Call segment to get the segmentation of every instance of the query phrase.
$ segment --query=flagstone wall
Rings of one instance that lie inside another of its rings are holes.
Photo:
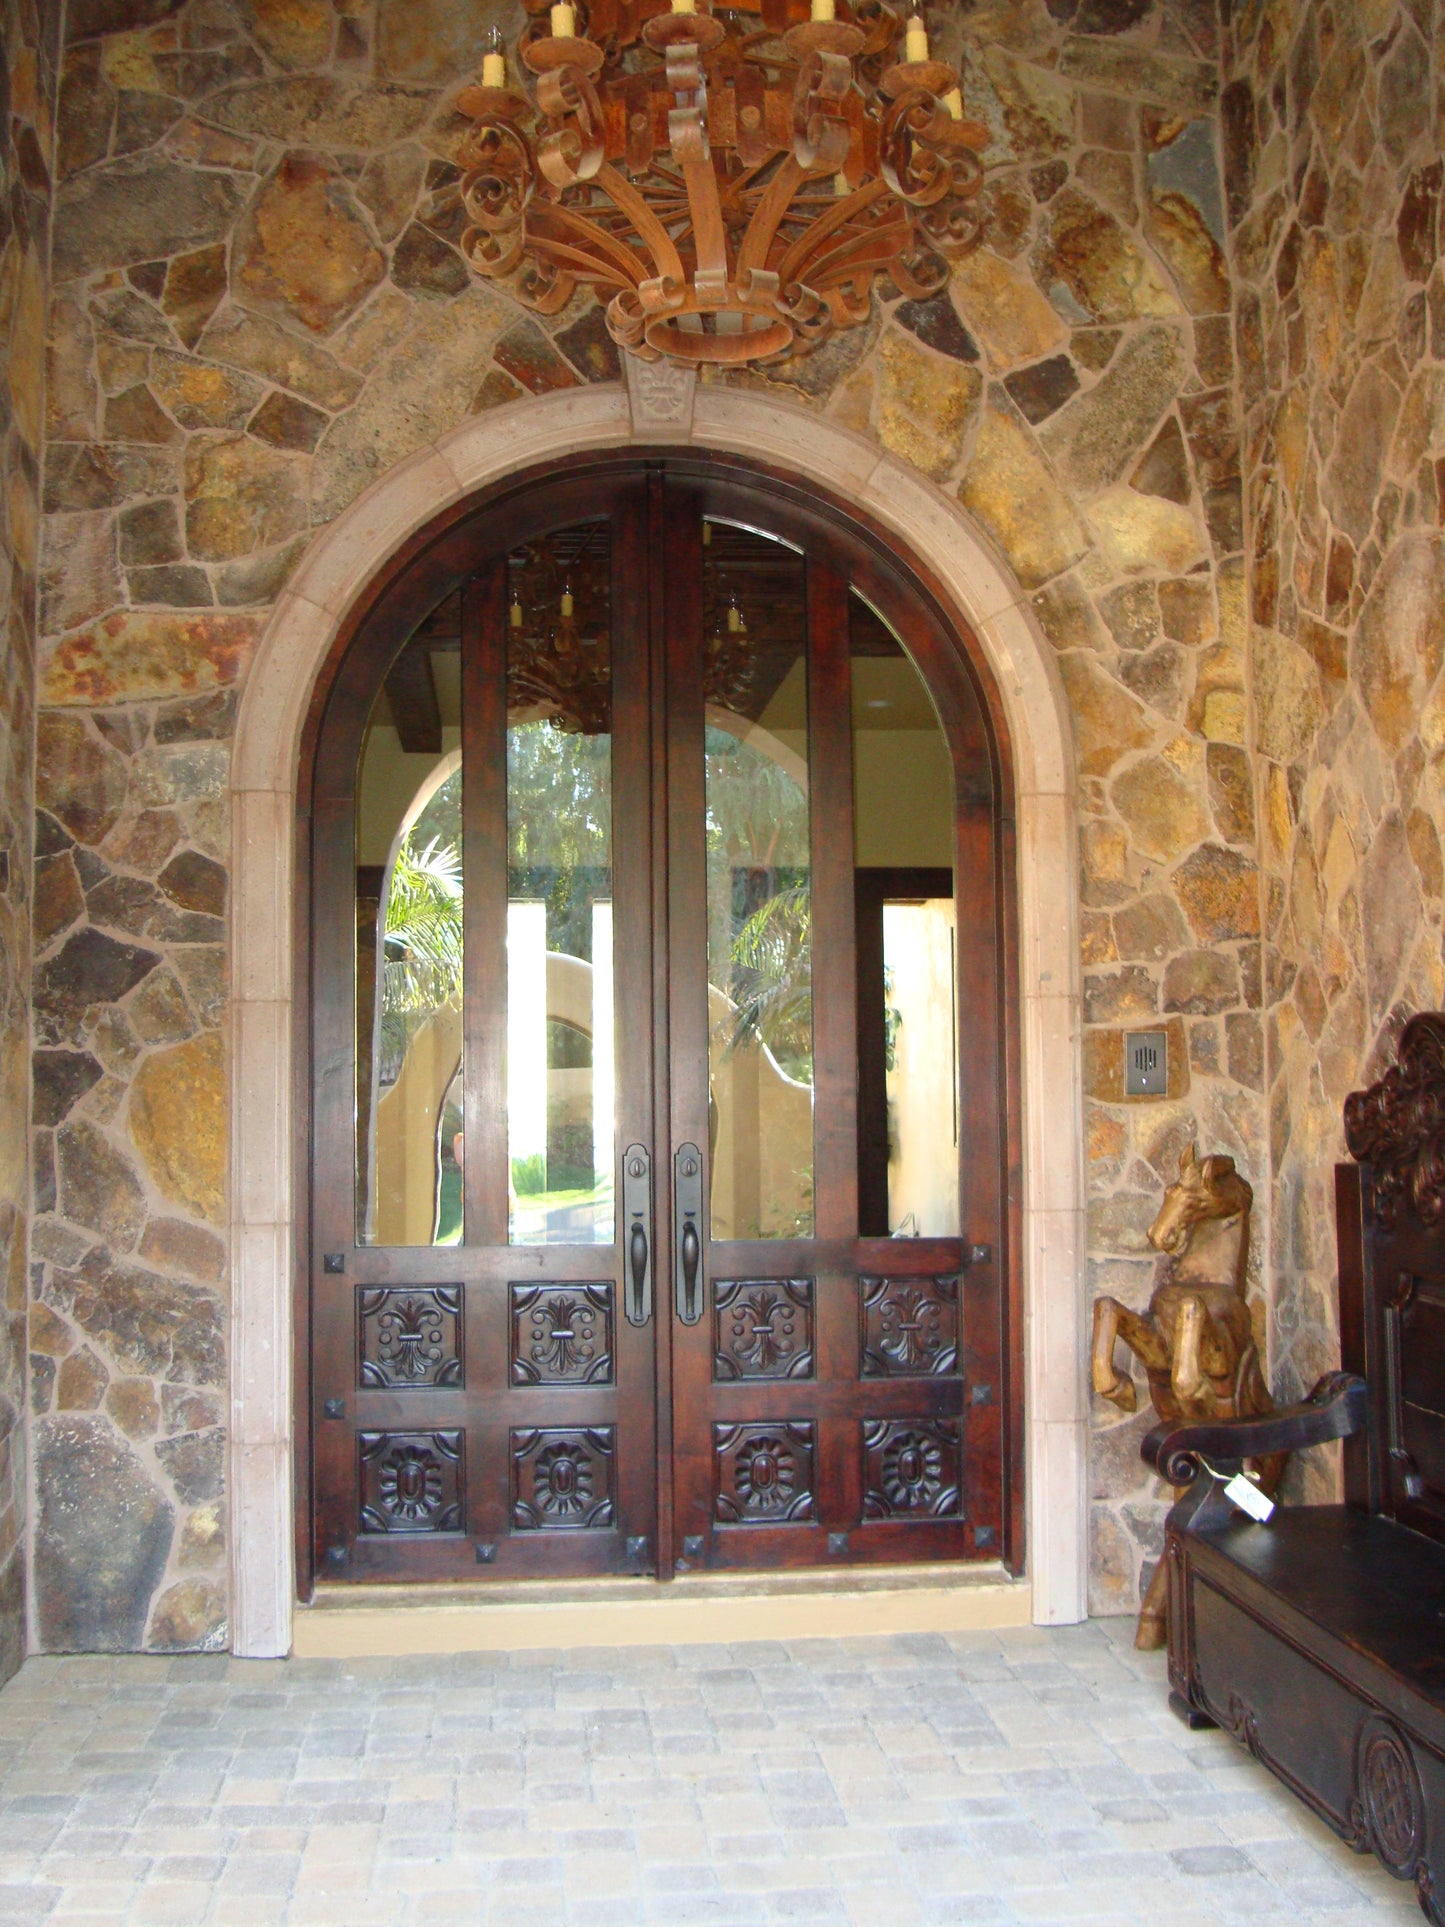
[[[1332,1162],[1344,1155],[1340,1119],[1343,1096],[1381,1073],[1406,1015],[1442,1004],[1442,753],[1445,735],[1445,271],[1441,262],[1441,13],[1427,0],[1334,0],[1333,5],[1239,5],[1227,31],[1222,115],[1233,261],[1239,278],[1237,320],[1250,555],[1251,664],[1264,906],[1264,961],[1270,1165],[1277,1204],[1270,1250],[1276,1388],[1296,1396],[1337,1361]],[[1332,1470],[1322,1461],[1303,1485],[1326,1491]]]
[[[254,639],[309,538],[390,465],[471,413],[619,373],[591,297],[540,324],[503,289],[476,285],[458,253],[456,84],[473,71],[492,16],[514,34],[514,9],[431,0],[70,0],[58,123],[58,192],[49,329],[35,859],[33,1433],[37,1488],[34,1576],[44,1645],[172,1650],[225,1645],[225,943],[228,744]],[[1143,1233],[1187,1145],[1234,1154],[1267,1212],[1260,902],[1247,679],[1248,627],[1231,288],[1219,147],[1217,22],[1206,0],[989,0],[931,10],[940,46],[970,53],[969,108],[991,127],[985,243],[932,302],[880,285],[871,322],[802,360],[726,376],[820,411],[903,457],[962,505],[1007,560],[1057,656],[1077,729],[1085,986],[1090,1285],[1143,1305],[1155,1272]],[[1095,1436],[1094,1604],[1127,1611],[1158,1542],[1163,1499],[1136,1456],[1145,1423],[1104,1409]],[[1165,1100],[1122,1099],[1123,1030],[1146,1023],[1169,1031],[1172,1079]]]
[[[28,1477],[25,1418],[29,1173],[30,925],[39,502],[54,93],[58,53],[54,21],[31,0],[6,0],[0,39],[0,364],[0,594],[5,613],[0,638],[0,1684],[17,1668],[26,1649],[26,1550]]]

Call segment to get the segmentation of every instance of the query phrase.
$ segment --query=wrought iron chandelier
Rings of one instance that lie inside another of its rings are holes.
[[[869,318],[873,278],[885,270],[905,296],[928,299],[946,285],[950,263],[978,244],[985,127],[964,119],[959,73],[931,55],[923,17],[904,18],[876,0],[575,0],[523,0],[529,16],[519,55],[535,81],[535,101],[511,80],[496,32],[478,84],[463,90],[457,105],[473,122],[463,147],[464,255],[482,277],[513,280],[518,295],[538,313],[558,313],[580,284],[596,290],[613,340],[641,357],[691,363],[755,363],[802,351]]]
[[[578,618],[570,580],[561,595],[557,614],[549,618],[536,608],[528,613],[519,597],[511,602],[507,678],[509,708],[541,707],[563,732],[593,735],[611,730],[612,678],[610,635],[586,633]]]
[[[515,583],[509,611],[507,659],[507,693],[509,710],[541,710],[563,734],[606,734],[612,727],[612,655],[609,629],[579,616],[572,571],[564,575],[560,597],[523,601],[521,583]],[[705,701],[736,711],[745,700],[754,678],[753,642],[737,596],[731,596],[725,609],[713,607],[703,642],[703,688]],[[573,567],[583,586],[583,599],[589,610],[598,607],[602,599],[594,593],[595,558],[581,557]]]

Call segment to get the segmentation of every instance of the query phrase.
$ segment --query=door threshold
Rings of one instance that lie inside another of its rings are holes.
[[[664,1583],[650,1577],[426,1586],[390,1585],[319,1585],[311,1603],[295,1610],[292,1652],[296,1658],[401,1657],[469,1652],[734,1642],[888,1634],[990,1630],[1032,1623],[1031,1587],[1026,1579],[1012,1579],[997,1562],[800,1573],[706,1573],[685,1575]]]

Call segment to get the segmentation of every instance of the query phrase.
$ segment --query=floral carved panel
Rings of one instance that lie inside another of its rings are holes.
[[[815,1427],[812,1421],[785,1423],[764,1422],[714,1426],[715,1516],[722,1523],[746,1525],[792,1523],[813,1519],[814,1502]]]
[[[365,1431],[359,1434],[360,1486],[360,1531],[364,1534],[411,1534],[455,1532],[461,1530],[464,1513],[465,1434],[459,1430],[429,1432]]]
[[[510,1435],[511,1479],[511,1522],[514,1530],[580,1530],[609,1528],[614,1522],[615,1428],[609,1425],[584,1428],[533,1428],[513,1430]]]
[[[961,1518],[962,1514],[962,1444],[958,1422],[951,1420],[929,1421],[872,1419],[863,1421],[864,1492],[863,1515],[869,1519]]]

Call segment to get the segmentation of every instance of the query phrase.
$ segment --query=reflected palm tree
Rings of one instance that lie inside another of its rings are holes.
[[[460,998],[464,952],[462,865],[458,848],[437,838],[418,848],[408,835],[397,849],[389,883],[384,922],[382,1002],[383,1051],[386,1056],[405,1051],[412,1017],[425,1017]]]
[[[804,1083],[812,1083],[811,891],[804,881],[775,892],[745,919],[733,940],[731,993],[737,1014],[727,1048],[731,1054],[754,1043],[765,1046],[786,1074]]]

